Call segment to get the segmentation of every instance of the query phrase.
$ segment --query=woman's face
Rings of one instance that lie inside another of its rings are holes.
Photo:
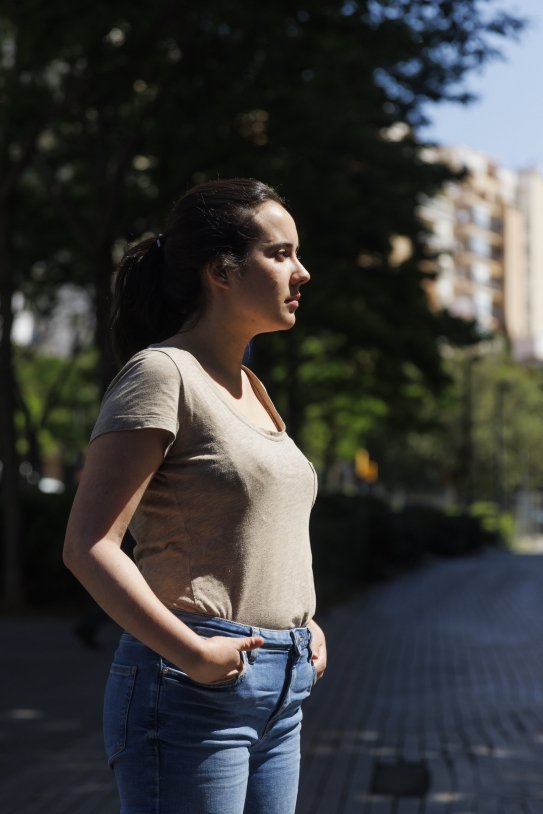
[[[275,202],[269,201],[262,205],[255,214],[255,222],[260,230],[260,235],[252,248],[242,273],[235,277],[236,308],[240,311],[239,316],[250,325],[252,334],[289,329],[295,324],[297,311],[300,306],[300,288],[311,279],[298,257],[298,236],[294,220],[284,207]]]

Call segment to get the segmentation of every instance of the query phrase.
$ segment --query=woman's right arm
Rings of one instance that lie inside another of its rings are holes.
[[[86,462],[68,523],[64,547],[64,562],[103,609],[122,627],[152,649],[179,667],[195,680],[212,683],[235,675],[240,665],[240,651],[253,649],[264,643],[260,637],[235,638],[221,637],[202,639],[165,607],[145,581],[134,562],[121,549],[121,543],[129,522],[155,472],[163,462],[166,447],[171,436],[167,431],[158,429],[141,429],[107,433],[96,438],[89,447]]]

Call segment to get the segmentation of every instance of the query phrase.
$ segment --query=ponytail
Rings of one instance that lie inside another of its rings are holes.
[[[157,238],[147,238],[132,246],[125,254],[117,270],[114,287],[111,325],[112,329],[114,351],[120,362],[124,363],[135,353],[153,343],[162,341],[176,333],[194,308],[194,303],[186,304],[185,308],[166,294],[164,287],[165,245],[166,238],[162,235]]]

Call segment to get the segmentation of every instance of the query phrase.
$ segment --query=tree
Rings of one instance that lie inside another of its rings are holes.
[[[477,501],[491,502],[501,509],[512,509],[516,494],[523,489],[540,490],[543,486],[543,439],[541,435],[539,417],[543,408],[543,373],[540,369],[523,366],[512,360],[507,348],[486,344],[465,349],[449,350],[445,364],[450,381],[434,402],[425,401],[419,426],[399,434],[383,433],[383,427],[374,427],[368,434],[372,453],[379,462],[384,481],[391,491],[398,490],[409,494],[430,494],[438,498],[448,497],[450,503],[467,507]]]
[[[158,227],[169,204],[188,184],[215,175],[246,174],[261,176],[285,189],[298,217],[308,264],[319,271],[319,286],[307,295],[306,333],[320,332],[323,325],[365,349],[372,346],[384,356],[393,381],[407,358],[434,380],[441,378],[436,339],[448,329],[443,320],[429,313],[422,288],[421,264],[427,258],[423,230],[416,214],[418,198],[436,191],[451,172],[442,166],[424,163],[417,134],[427,102],[468,98],[461,85],[465,74],[495,54],[495,40],[518,33],[521,22],[479,0],[340,3],[322,0],[305,10],[284,1],[253,10],[231,0],[216,0],[201,7],[161,0],[142,16],[134,2],[96,6],[75,25],[75,35],[60,56],[63,66],[58,93],[72,93],[71,112],[53,125],[48,148],[40,153],[39,173],[96,291],[97,335],[105,381],[110,378],[112,368],[106,345],[112,247],[118,238]],[[412,254],[399,264],[390,261],[396,235],[408,238]],[[167,36],[163,34],[165,18],[169,21]]]
[[[189,185],[216,175],[254,175],[284,189],[299,224],[305,261],[319,283],[308,288],[298,333],[257,343],[256,363],[269,369],[277,385],[275,395],[286,404],[291,432],[299,436],[312,392],[301,387],[300,364],[312,364],[315,342],[325,330],[330,339],[321,346],[336,355],[325,389],[349,397],[353,374],[372,389],[366,394],[388,404],[409,390],[414,369],[431,391],[444,384],[438,341],[462,332],[453,319],[429,313],[423,289],[423,263],[430,264],[416,212],[419,196],[433,194],[451,174],[444,166],[424,164],[418,132],[429,102],[466,99],[464,76],[496,54],[496,43],[519,32],[523,23],[484,0],[410,0],[347,2],[318,0],[305,7],[285,0],[251,7],[234,0],[216,0],[198,5],[185,1],[158,0],[144,11],[135,0],[73,4],[53,0],[44,7],[35,0],[6,3],[0,15],[0,35],[4,48],[16,55],[0,77],[8,105],[1,126],[2,161],[11,184],[3,199],[0,234],[11,234],[21,253],[12,257],[2,248],[3,368],[4,505],[15,504],[16,457],[13,451],[13,379],[9,346],[11,294],[20,257],[41,270],[42,279],[60,280],[64,271],[87,284],[94,292],[101,379],[105,385],[115,369],[108,342],[109,295],[114,256],[127,237],[159,229],[173,200]],[[31,234],[20,216],[30,205],[38,215]],[[399,261],[392,250],[401,235],[411,251]],[[41,245],[32,235],[52,226]],[[16,539],[15,526],[5,532],[5,541]],[[56,250],[51,248],[51,236],[61,232]],[[357,362],[342,367],[345,353]],[[24,266],[28,291],[34,282]],[[356,409],[365,409],[355,393]]]
[[[2,101],[0,108],[0,193],[0,313],[1,327],[0,350],[0,448],[2,463],[2,496],[3,586],[4,603],[12,607],[20,606],[24,600],[20,563],[20,524],[18,496],[18,466],[14,417],[16,387],[11,335],[13,319],[12,301],[23,271],[17,253],[18,240],[22,240],[23,226],[18,216],[26,177],[34,161],[41,133],[58,106],[52,88],[59,31],[55,28],[46,38],[38,25],[31,25],[29,20],[38,19],[43,26],[49,14],[36,1],[23,3],[7,2],[0,16],[0,38],[2,49],[0,69],[0,94]]]
[[[20,459],[24,461],[27,482],[35,484],[44,473],[44,461],[54,456],[60,458],[72,476],[69,485],[73,486],[73,477],[81,466],[81,452],[85,447],[95,420],[99,391],[96,373],[96,351],[77,348],[71,357],[61,358],[37,353],[31,348],[20,348],[16,355],[17,376],[18,430],[17,447]]]

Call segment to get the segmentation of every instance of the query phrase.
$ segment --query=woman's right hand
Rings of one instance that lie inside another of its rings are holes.
[[[264,640],[261,636],[245,637],[238,637],[215,636],[209,638],[201,639],[202,646],[195,657],[184,670],[191,679],[200,683],[214,683],[236,678],[240,673],[243,667],[243,662],[240,656],[241,652],[253,650],[263,645]]]

